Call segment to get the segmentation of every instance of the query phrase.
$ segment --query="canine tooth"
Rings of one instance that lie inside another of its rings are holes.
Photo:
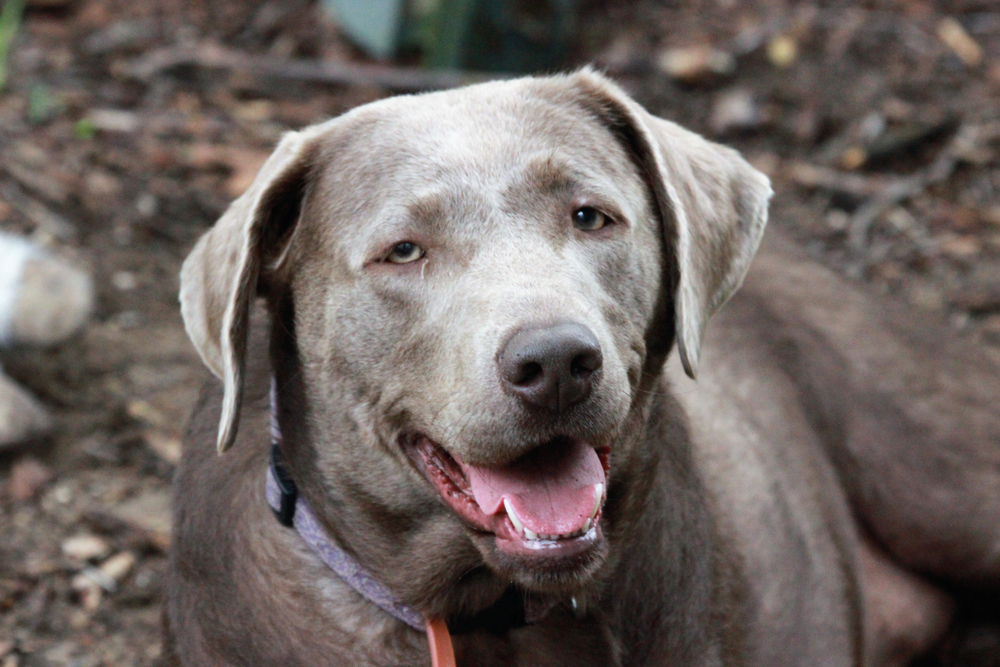
[[[529,529],[523,528],[524,537],[528,540],[535,540],[539,539],[539,534],[535,533]]]
[[[595,489],[595,496],[593,508],[589,518],[593,520],[600,508],[604,493],[604,487],[603,483],[598,483],[594,485]]]
[[[512,506],[506,496],[503,500],[504,506],[509,518],[514,526],[516,531],[520,534],[527,532],[522,523],[517,516]]]
[[[583,525],[579,531],[577,531],[579,535],[582,535],[589,531],[592,524],[592,519],[588,518]]]

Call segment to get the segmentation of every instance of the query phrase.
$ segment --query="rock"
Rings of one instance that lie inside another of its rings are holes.
[[[106,541],[99,537],[88,534],[80,534],[64,540],[61,546],[62,552],[67,556],[76,560],[81,561],[97,560],[106,556],[110,551],[110,546]]]
[[[709,122],[710,126],[715,134],[722,135],[730,132],[748,130],[757,128],[763,125],[767,120],[766,115],[756,102],[752,93],[744,88],[737,88],[723,92],[717,96]]]
[[[93,286],[89,275],[44,252],[36,246],[18,237],[0,234],[0,343],[5,342],[40,345],[47,345],[59,342],[76,332],[88,318],[94,305]]]
[[[657,61],[659,69],[676,80],[688,83],[697,83],[732,74],[736,69],[736,62],[734,57],[727,52],[719,50],[707,45],[698,45],[693,47],[670,48],[661,52]]]
[[[50,468],[33,458],[24,458],[13,465],[6,487],[8,495],[16,501],[24,502],[34,498],[40,489],[54,477],[53,473]]]
[[[29,393],[0,372],[0,450],[25,441],[43,434],[51,428],[52,421],[46,409]]]

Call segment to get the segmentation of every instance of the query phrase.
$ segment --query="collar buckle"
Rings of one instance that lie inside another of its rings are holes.
[[[297,488],[293,480],[284,465],[284,459],[279,445],[276,441],[271,447],[270,458],[270,466],[280,494],[280,501],[277,507],[272,506],[271,508],[280,524],[287,527],[293,527],[298,495]]]

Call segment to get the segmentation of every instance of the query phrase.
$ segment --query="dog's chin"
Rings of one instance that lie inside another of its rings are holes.
[[[514,582],[523,589],[538,593],[558,594],[577,591],[592,579],[606,559],[608,546],[600,526],[595,526],[586,535],[568,540],[544,541],[538,545],[526,545],[521,541],[508,539],[495,535],[477,533],[473,534],[473,541],[489,567],[502,579]]]
[[[445,502],[462,520],[487,566],[503,579],[515,582],[525,589],[542,593],[560,593],[578,589],[590,580],[606,559],[608,546],[601,527],[602,511],[608,461],[608,448],[596,450],[580,442],[563,437],[550,444],[552,449],[562,449],[552,455],[546,454],[542,462],[522,461],[496,468],[479,468],[462,463],[434,441],[420,435],[402,438],[402,442],[410,458]],[[559,484],[567,479],[574,481],[562,493],[563,516],[553,509],[559,502],[548,502],[550,513],[540,518],[532,510],[532,496],[543,494],[560,495]],[[511,484],[513,490],[504,494],[503,482]],[[532,490],[535,481],[543,488]],[[483,492],[482,485],[491,487]]]

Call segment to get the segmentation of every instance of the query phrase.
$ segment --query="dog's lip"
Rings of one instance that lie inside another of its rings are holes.
[[[510,515],[511,508],[489,515],[483,512],[474,498],[470,481],[459,462],[441,445],[425,436],[417,434],[402,437],[401,440],[408,455],[447,504],[475,531],[492,535],[499,550],[519,558],[536,559],[570,558],[586,551],[604,538],[599,523],[603,513],[603,485],[596,490],[596,508],[583,529],[568,537],[527,539],[523,528],[516,528]],[[610,446],[596,449],[603,469],[607,474]]]

